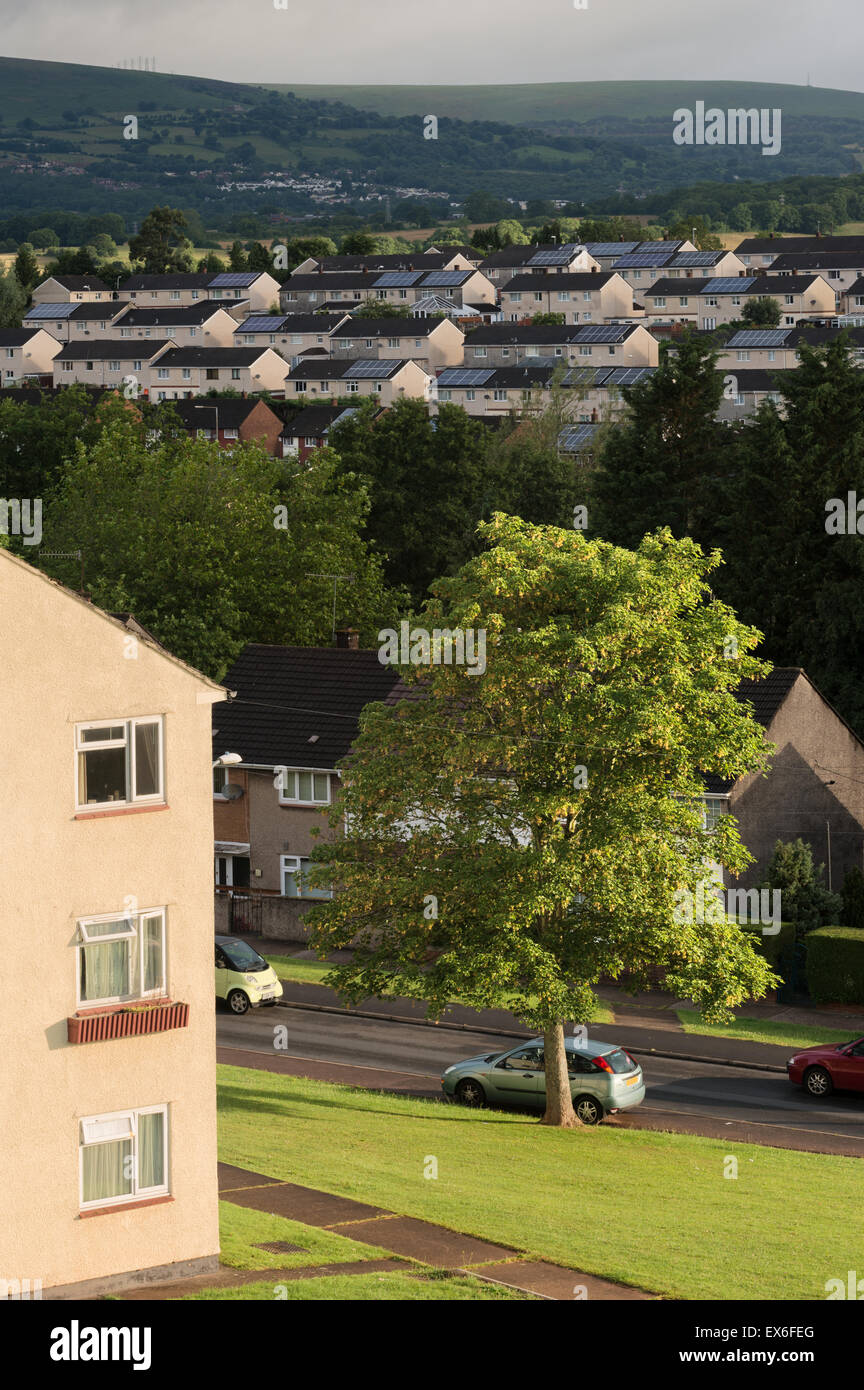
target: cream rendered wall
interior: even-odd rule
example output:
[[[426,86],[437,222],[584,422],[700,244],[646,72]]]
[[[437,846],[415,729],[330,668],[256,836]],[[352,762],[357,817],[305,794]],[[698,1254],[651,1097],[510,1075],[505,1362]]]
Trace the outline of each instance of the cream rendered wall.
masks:
[[[40,1278],[45,1288],[212,1256],[218,1252],[213,969],[211,702],[222,697],[219,688],[140,641],[133,660],[128,631],[0,549],[0,726],[2,730],[4,789],[0,817],[4,891],[0,903],[1,954],[17,980],[13,1006],[0,1010],[0,1189],[4,1196],[4,1218],[0,1226],[0,1278]],[[129,894],[143,907],[167,906],[167,993],[190,1004],[189,1027],[151,1036],[69,1045],[65,1018],[76,1011],[75,922],[82,915],[121,911]],[[165,1101],[169,1106],[169,1173],[173,1202],[79,1218],[78,1118]],[[168,809],[75,820],[74,722],[155,713],[165,714],[165,781]]]

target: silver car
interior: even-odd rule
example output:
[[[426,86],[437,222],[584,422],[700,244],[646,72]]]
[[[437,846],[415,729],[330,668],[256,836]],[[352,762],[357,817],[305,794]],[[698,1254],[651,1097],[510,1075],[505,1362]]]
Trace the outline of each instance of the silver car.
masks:
[[[505,1052],[480,1055],[452,1065],[443,1072],[441,1082],[444,1094],[467,1106],[502,1105],[546,1106],[543,1039],[538,1038]],[[574,1108],[579,1119],[585,1124],[597,1124],[608,1114],[639,1105],[645,1097],[645,1087],[641,1067],[625,1050],[608,1043],[593,1042],[580,1038],[565,1038],[565,1044]]]

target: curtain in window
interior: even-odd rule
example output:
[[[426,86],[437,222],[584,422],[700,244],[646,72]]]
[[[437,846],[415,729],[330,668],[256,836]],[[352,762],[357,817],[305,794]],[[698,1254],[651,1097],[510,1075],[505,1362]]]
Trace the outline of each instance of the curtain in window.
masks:
[[[138,1115],[138,1158],[139,1190],[162,1186],[165,1182],[164,1165],[164,1124],[165,1116],[163,1111]]]
[[[81,1001],[109,999],[126,996],[130,992],[129,959],[130,939],[85,946],[80,948]]]
[[[110,1199],[132,1193],[132,1141],[127,1139],[117,1142],[96,1144],[83,1147],[81,1151],[82,1171],[82,1196],[84,1202]]]
[[[160,724],[156,722],[149,724],[139,724],[135,726],[136,796],[156,795],[160,789],[159,764],[159,742]]]
[[[143,992],[155,991],[163,986],[162,933],[162,919],[160,915],[143,919]]]

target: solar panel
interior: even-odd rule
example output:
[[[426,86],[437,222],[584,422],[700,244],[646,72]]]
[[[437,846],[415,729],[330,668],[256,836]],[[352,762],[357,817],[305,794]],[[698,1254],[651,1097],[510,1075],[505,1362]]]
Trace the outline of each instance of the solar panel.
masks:
[[[485,385],[496,373],[491,369],[472,369],[450,368],[441,372],[436,380],[439,387],[463,386],[472,387]]]
[[[632,330],[633,325],[625,324],[606,324],[581,327],[571,341],[579,343],[595,342],[599,343],[603,342],[612,343],[623,341]]]
[[[242,287],[248,286],[258,278],[259,272],[224,272],[217,275],[208,282],[208,288],[219,288]]]
[[[367,378],[388,375],[391,370],[395,368],[397,362],[390,360],[364,359],[358,359],[342,374],[346,378]]]
[[[596,257],[619,257],[637,251],[640,244],[632,241],[622,242],[586,242],[586,248],[590,254]]]
[[[679,251],[683,242],[679,239],[661,239],[652,241],[641,241],[636,249],[640,252],[647,252],[664,250],[673,253]]]
[[[563,386],[600,386],[606,381],[611,369],[607,368],[596,368],[583,366],[570,369],[565,375],[562,382]]]
[[[742,330],[735,333],[728,343],[727,347],[770,347],[784,345],[792,329],[772,329],[770,330]]]
[[[50,302],[33,305],[26,315],[27,319],[56,319],[69,317],[79,305],[75,303],[59,302]]]
[[[421,279],[423,272],[387,272],[379,276],[373,283],[373,287],[377,288],[410,286],[416,283]]]
[[[704,284],[701,290],[703,294],[746,292],[750,286],[756,283],[756,277],[720,277],[708,279]]]
[[[709,266],[715,263],[716,259],[726,253],[715,251],[698,251],[696,252],[681,252],[676,254],[670,263],[671,267],[686,267]]]
[[[580,423],[579,425],[565,429],[559,434],[558,445],[559,449],[564,452],[577,452],[592,442],[599,427],[597,423]]]
[[[666,265],[671,260],[671,253],[667,251],[647,253],[639,252],[620,257],[613,265],[612,270],[634,268],[641,268]]]
[[[584,248],[579,244],[571,243],[549,249],[541,249],[536,251],[527,262],[528,265],[560,265],[567,264]]]
[[[234,330],[235,334],[245,333],[276,332],[285,322],[285,316],[252,315],[244,321]]]
[[[464,282],[470,272],[462,271],[434,271],[425,274],[422,283],[422,288],[457,286]]]
[[[641,380],[646,374],[650,374],[658,369],[650,366],[640,366],[642,367],[618,368],[611,369],[603,385],[616,386],[629,385]]]

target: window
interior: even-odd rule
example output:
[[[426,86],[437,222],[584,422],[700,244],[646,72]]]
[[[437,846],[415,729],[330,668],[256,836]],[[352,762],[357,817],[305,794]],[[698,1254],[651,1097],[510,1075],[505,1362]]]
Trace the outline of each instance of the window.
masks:
[[[510,348],[502,348],[501,353],[502,357],[510,357]]]
[[[583,357],[592,356],[592,348],[589,346],[581,345],[578,349],[578,354]]]
[[[312,888],[308,882],[309,858],[283,855],[280,859],[281,870],[282,896],[309,899],[328,899],[333,897],[332,888]]]
[[[392,349],[398,349],[400,345],[400,338],[389,337],[387,341],[387,346]],[[420,340],[415,340],[415,346],[420,347]]]
[[[736,360],[740,362],[750,362],[750,352],[746,350],[738,350],[736,354]]]
[[[92,360],[86,362],[86,370],[92,372],[94,368],[94,363]]]
[[[465,393],[465,397],[466,401],[474,401],[476,398],[476,392],[472,389],[468,389]]]
[[[544,1053],[541,1048],[534,1046],[519,1051],[510,1055],[499,1064],[501,1068],[512,1071],[523,1072],[531,1071],[540,1072],[544,1070]]]
[[[741,305],[742,300],[740,295],[733,295],[731,299],[732,305],[737,306]]]
[[[73,363],[69,361],[64,361],[61,365],[62,370],[66,372],[71,372],[73,369]]]
[[[475,346],[473,349],[474,358],[483,358],[487,357],[487,348],[484,346]]]
[[[593,318],[593,312],[584,312],[583,316],[584,322],[591,322]]]
[[[183,368],[181,374],[183,381],[187,381],[191,380],[192,374],[191,369]]]
[[[198,330],[196,327],[191,327],[188,329],[190,338],[197,336]]]
[[[347,383],[347,391],[350,393],[357,393],[359,389],[359,386],[357,381],[352,380]]]
[[[558,292],[558,299],[561,301],[570,301],[570,292],[568,291]]]
[[[452,391],[448,389],[441,389],[439,392],[439,400],[447,402],[452,400]]]
[[[503,389],[495,389],[493,392],[493,400],[498,401],[507,401],[507,391]]]
[[[208,380],[219,380],[219,369],[207,368],[205,372],[205,378]]]
[[[165,368],[157,368],[157,378],[160,380],[167,380],[170,374],[169,369]]]
[[[238,439],[239,435],[237,429],[225,428],[222,433],[224,439]]]
[[[789,305],[794,304],[794,295],[784,295],[784,300],[785,304]]]
[[[717,296],[707,295],[705,298],[705,303],[706,307],[718,307],[719,303]]]
[[[77,969],[77,1006],[106,1004],[165,995],[165,908],[160,908],[121,916],[82,919],[78,922]]]
[[[241,375],[240,368],[231,368],[231,380],[239,380]]]
[[[320,804],[325,805],[330,803],[330,774],[297,769],[282,769],[279,787],[279,801],[285,803]]]
[[[168,1194],[168,1106],[155,1106],[85,1118],[79,1122],[80,1185],[79,1196],[81,1210]]]
[[[683,297],[679,297],[679,307],[683,308],[689,306],[689,299],[688,295]]]
[[[509,300],[513,303],[521,302],[522,296],[521,292],[515,292],[509,294]]]
[[[75,731],[77,762],[76,804],[78,808],[147,802],[161,802],[163,798],[163,721],[160,715],[110,723],[77,724]]]
[[[371,348],[375,346],[375,340],[372,338],[366,338],[364,341],[366,347]]]
[[[170,291],[170,299],[173,301],[180,301],[181,296],[179,291]]]
[[[399,289],[399,298],[403,300],[407,300],[408,295],[406,289]],[[452,292],[451,290],[448,297],[452,297]]]
[[[841,272],[834,270],[829,272],[828,278],[831,279],[836,280],[841,278]]]
[[[703,828],[708,831],[714,831],[720,818],[727,810],[727,798],[718,796],[704,796],[703,801]]]
[[[774,362],[776,359],[776,351],[772,349],[767,352],[767,358],[769,362]]]
[[[655,308],[665,308],[667,302],[665,297],[654,297],[653,301]]]

